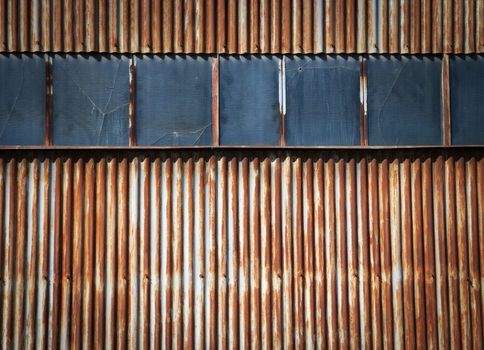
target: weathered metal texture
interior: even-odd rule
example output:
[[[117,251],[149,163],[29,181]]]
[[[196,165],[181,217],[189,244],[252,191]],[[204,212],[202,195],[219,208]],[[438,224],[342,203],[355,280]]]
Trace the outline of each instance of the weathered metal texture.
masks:
[[[459,150],[341,151],[204,151],[125,153],[114,151],[2,151],[0,159],[0,339],[2,348],[132,348],[273,347],[412,348],[478,348],[483,345],[484,261],[484,151],[480,148]]]
[[[239,0],[101,0],[53,0],[49,1],[33,0],[0,0],[0,51],[87,52],[216,53],[420,53],[461,53],[484,52],[484,3],[478,0],[400,0]]]

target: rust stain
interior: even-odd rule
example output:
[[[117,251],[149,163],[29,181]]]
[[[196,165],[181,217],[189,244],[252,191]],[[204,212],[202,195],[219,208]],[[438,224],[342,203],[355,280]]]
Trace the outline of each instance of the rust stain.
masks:
[[[60,158],[45,150],[3,152],[0,158],[0,278],[0,337],[3,347],[83,347],[182,346],[193,348],[211,345],[222,348],[255,346],[268,347],[388,347],[479,347],[482,342],[483,313],[482,270],[483,248],[484,156],[481,148],[474,149],[319,151],[258,150],[256,154],[239,150],[211,151],[159,151],[141,156],[109,151],[95,155],[66,152]]]

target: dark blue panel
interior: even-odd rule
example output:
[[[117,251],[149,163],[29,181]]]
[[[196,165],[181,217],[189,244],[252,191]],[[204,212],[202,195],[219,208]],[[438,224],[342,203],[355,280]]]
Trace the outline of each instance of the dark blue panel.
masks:
[[[224,145],[279,145],[279,118],[278,97],[279,93],[278,82],[278,71],[279,57],[247,56],[235,57],[221,57],[220,65],[220,143]]]
[[[371,56],[368,63],[368,128],[370,145],[426,145],[441,144],[442,137],[441,100],[441,62],[440,58],[414,56],[410,57],[400,56]]]
[[[136,121],[137,141],[139,145],[162,145],[173,146],[208,145],[212,144],[211,99],[211,61],[210,57],[174,56],[144,56],[137,59],[137,86]]]
[[[287,145],[359,145],[359,60],[351,57],[337,56],[318,57],[312,56],[295,56],[286,58],[286,139]]]
[[[55,145],[64,145],[87,146],[105,145],[110,146],[127,145],[129,141],[129,117],[128,113],[129,97],[129,58],[111,55],[104,56],[96,55],[55,55],[53,63],[54,113],[54,127],[53,140]]]
[[[0,145],[42,145],[44,141],[45,130],[44,126],[45,114],[45,62],[43,56],[35,55],[18,55],[9,54],[0,56]]]
[[[484,144],[484,56],[463,56],[461,57],[452,57],[450,61],[450,81],[451,103],[451,113],[452,127],[451,132],[453,144]]]

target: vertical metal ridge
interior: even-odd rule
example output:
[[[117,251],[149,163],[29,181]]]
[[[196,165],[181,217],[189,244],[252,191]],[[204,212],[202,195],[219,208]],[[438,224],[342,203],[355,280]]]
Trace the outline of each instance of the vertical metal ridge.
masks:
[[[479,346],[482,342],[483,309],[482,276],[484,157],[481,150],[447,151],[411,151],[311,153],[306,154],[261,152],[248,156],[236,151],[203,154],[184,152],[144,156],[52,157],[48,154],[0,157],[0,288],[1,346],[67,346],[87,348],[94,346],[141,347],[183,345],[193,347],[214,344],[218,347],[273,344],[280,348],[294,345],[323,347],[338,344],[354,347],[369,346]]]

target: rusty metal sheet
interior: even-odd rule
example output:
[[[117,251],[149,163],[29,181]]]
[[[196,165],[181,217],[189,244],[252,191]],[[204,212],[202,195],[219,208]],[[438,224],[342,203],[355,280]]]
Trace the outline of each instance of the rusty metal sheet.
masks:
[[[0,152],[0,340],[2,348],[55,347],[148,347],[269,346],[290,347],[294,346],[409,347],[479,347],[482,343],[483,308],[484,176],[484,152],[482,148],[421,150],[290,150],[207,150],[149,151],[142,155],[135,151],[13,150]]]
[[[469,53],[484,52],[484,4],[478,0],[452,0],[446,1],[418,0],[355,0],[351,1],[333,0],[242,0],[238,1],[208,0],[116,0],[108,1],[80,0],[76,1],[68,0],[43,1],[39,0],[0,0],[0,52],[74,52],[165,53],[408,53]]]

